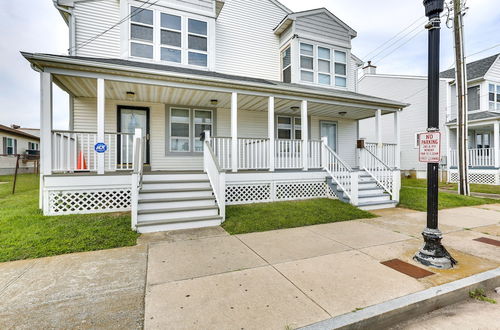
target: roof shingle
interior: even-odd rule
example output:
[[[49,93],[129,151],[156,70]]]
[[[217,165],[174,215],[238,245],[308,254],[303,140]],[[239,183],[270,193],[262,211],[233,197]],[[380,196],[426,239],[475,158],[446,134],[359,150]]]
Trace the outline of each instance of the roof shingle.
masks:
[[[484,77],[484,76],[496,60],[500,54],[499,53],[467,64],[466,68],[467,70],[467,80],[471,80]],[[441,78],[455,79],[455,69],[453,68],[448,70],[439,73]]]

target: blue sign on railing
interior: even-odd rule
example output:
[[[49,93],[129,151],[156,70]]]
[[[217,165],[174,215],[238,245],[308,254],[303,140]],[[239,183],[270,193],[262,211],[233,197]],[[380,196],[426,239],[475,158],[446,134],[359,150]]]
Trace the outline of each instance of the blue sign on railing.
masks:
[[[97,153],[103,153],[107,151],[107,145],[104,143],[100,142],[95,144],[94,149]]]

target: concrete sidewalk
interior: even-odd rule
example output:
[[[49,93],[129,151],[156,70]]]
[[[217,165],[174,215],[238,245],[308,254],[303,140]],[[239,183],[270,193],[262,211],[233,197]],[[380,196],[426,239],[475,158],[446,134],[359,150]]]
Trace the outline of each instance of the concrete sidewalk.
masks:
[[[327,224],[268,232],[231,236],[219,227],[143,235],[135,247],[80,253],[22,261],[0,263],[0,329],[85,328],[210,329],[281,329],[299,327],[441,284],[500,267],[500,247],[473,240],[482,237],[499,240],[500,230],[500,204],[446,210],[440,212],[441,228],[445,233],[444,244],[460,263],[452,270],[430,270],[435,274],[418,280],[383,265],[381,261],[397,258],[415,265],[411,258],[421,245],[420,233],[425,225],[425,213],[399,209],[378,211],[379,218]]]
[[[291,229],[232,236],[216,230],[193,239],[150,243],[145,304],[145,329],[171,328],[176,329],[283,329],[300,327],[441,284],[456,280],[500,266],[500,249],[496,246],[473,240],[480,237],[498,239],[500,228],[500,205],[490,205],[482,207],[469,207],[440,211],[441,228],[446,234],[444,243],[460,264],[452,270],[427,269],[435,274],[418,280],[380,263],[395,258],[420,267],[411,259],[422,243],[420,234],[425,225],[426,213],[400,209],[378,210],[379,218],[318,225]]]

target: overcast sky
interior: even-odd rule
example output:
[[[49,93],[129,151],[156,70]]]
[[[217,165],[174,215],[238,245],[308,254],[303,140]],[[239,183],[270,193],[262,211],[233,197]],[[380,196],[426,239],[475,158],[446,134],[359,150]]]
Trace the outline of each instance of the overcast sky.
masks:
[[[30,68],[28,62],[18,53],[21,51],[66,54],[68,46],[68,34],[67,27],[62,18],[52,4],[52,0],[31,0],[27,2],[0,0],[0,82],[0,123],[7,125],[15,123],[27,127],[39,127],[39,75]],[[426,63],[427,41],[423,26],[425,21],[422,0],[307,0],[282,0],[281,2],[294,11],[298,11],[321,7],[325,7],[357,31],[358,35],[353,41],[353,53],[365,61],[372,58],[380,73],[410,74],[426,75]],[[468,0],[467,5],[469,9],[465,18],[465,34],[466,54],[473,54],[500,43],[500,11],[498,7],[498,0]],[[67,97],[65,93],[55,88],[54,93],[54,128],[64,129],[68,128]],[[443,25],[442,34],[442,45],[441,70],[449,68],[453,63],[452,31]],[[471,61],[500,52],[500,46],[470,57]],[[384,46],[388,49],[373,50],[416,21],[416,23],[395,39]]]

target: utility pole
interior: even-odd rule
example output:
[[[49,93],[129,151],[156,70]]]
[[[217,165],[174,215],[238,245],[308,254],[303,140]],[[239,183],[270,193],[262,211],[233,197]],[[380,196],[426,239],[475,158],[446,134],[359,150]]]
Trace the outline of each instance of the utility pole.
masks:
[[[468,121],[467,88],[467,75],[464,51],[463,34],[463,13],[461,0],[453,0],[453,24],[454,34],[455,56],[455,78],[457,98],[458,124],[457,138],[459,183],[458,185],[459,193],[466,196],[470,195],[468,177]]]
[[[425,242],[423,247],[414,257],[415,260],[427,266],[446,269],[452,268],[456,261],[447,251],[441,243],[442,238],[442,234],[438,227],[438,195],[439,173],[439,159],[434,162],[428,162],[427,167],[427,225],[422,234]],[[424,0],[425,14],[429,19],[429,23],[425,26],[428,30],[428,132],[439,132],[439,73],[440,51],[440,26],[441,22],[440,15],[444,8],[444,0]]]

